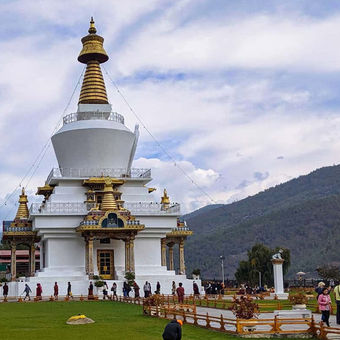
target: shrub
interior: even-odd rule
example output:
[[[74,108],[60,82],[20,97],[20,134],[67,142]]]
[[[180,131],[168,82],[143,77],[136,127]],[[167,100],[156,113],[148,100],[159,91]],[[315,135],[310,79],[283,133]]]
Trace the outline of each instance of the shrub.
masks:
[[[124,278],[125,276],[125,279],[129,282],[127,283],[131,286],[133,286],[133,285],[135,278],[135,273],[133,272],[126,272]]]
[[[237,318],[242,319],[249,319],[256,318],[258,317],[259,309],[257,304],[252,301],[252,298],[245,296],[239,296],[241,297],[234,298],[233,302],[230,308],[229,308]]]
[[[98,281],[95,281],[94,285],[98,288],[103,287],[105,283],[105,282],[101,280],[96,280]]]
[[[292,295],[294,294],[289,295],[289,300],[293,305],[302,304],[306,304],[308,301],[308,299],[304,293],[301,292],[297,294]]]

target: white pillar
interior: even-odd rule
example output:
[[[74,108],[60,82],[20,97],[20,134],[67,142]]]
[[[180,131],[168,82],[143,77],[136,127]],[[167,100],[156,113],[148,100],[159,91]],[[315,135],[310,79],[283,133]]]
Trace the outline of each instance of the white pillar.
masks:
[[[274,282],[275,294],[276,295],[278,299],[286,299],[288,298],[288,294],[284,292],[283,272],[283,267],[282,267],[284,260],[285,259],[272,259],[271,261],[273,265]]]

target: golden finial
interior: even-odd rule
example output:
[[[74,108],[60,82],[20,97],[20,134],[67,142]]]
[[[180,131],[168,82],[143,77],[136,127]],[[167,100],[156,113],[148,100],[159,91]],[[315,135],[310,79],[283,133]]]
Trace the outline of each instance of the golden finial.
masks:
[[[95,24],[93,17],[91,15],[90,27],[88,31],[90,34],[95,34],[97,31],[94,24]]]
[[[28,219],[29,215],[29,213],[27,205],[28,200],[26,195],[25,192],[24,188],[22,188],[22,192],[19,199],[19,205],[15,219]]]
[[[108,181],[105,181],[104,190],[103,189],[104,193],[103,199],[101,205],[101,210],[107,211],[108,210],[118,210],[118,207],[114,197],[114,193],[112,185],[112,183],[110,180],[106,180]]]
[[[87,65],[82,86],[78,104],[108,104],[106,89],[100,66],[100,64],[106,62],[109,58],[103,47],[104,38],[96,34],[97,31],[95,27],[93,17],[91,17],[89,32],[89,34],[81,39],[83,47],[78,57],[78,61]]]

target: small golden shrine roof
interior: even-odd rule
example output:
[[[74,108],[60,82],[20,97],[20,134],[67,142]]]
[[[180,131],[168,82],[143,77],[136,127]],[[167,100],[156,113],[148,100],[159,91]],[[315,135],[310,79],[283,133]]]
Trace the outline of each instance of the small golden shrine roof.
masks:
[[[167,190],[165,189],[164,188],[163,195],[161,198],[161,204],[170,204],[170,199],[167,193]]]
[[[101,205],[101,210],[106,211],[111,210],[116,211],[114,210],[118,210],[118,208],[117,204],[115,200],[114,193],[112,185],[112,182],[109,180],[108,179],[105,183],[104,188],[104,192],[103,199]]]
[[[51,186],[47,184],[43,185],[45,186],[39,187],[37,189],[36,195],[44,195],[44,196],[48,194],[52,193],[54,187]]]
[[[27,204],[28,201],[27,196],[25,193],[25,189],[23,188],[22,187],[22,192],[19,198],[19,205],[15,219],[28,219],[29,215]]]

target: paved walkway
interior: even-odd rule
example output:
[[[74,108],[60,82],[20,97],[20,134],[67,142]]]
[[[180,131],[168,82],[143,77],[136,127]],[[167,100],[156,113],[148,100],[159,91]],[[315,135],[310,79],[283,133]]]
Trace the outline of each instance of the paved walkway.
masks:
[[[204,314],[208,313],[210,315],[219,317],[222,313],[223,317],[224,317],[232,319],[236,319],[234,315],[231,311],[223,309],[201,307],[197,307],[197,314]],[[263,313],[259,314],[259,319],[269,319],[274,318],[274,313]],[[339,327],[340,329],[340,325],[336,325],[336,316],[331,314],[330,319],[330,326],[333,327]],[[321,320],[321,314],[313,313],[314,318],[316,322],[320,322]]]
[[[223,309],[219,309],[202,307],[197,307],[197,314],[201,314],[206,315],[207,312],[211,316],[219,317],[222,315],[226,318],[232,319],[236,319],[234,315],[231,311]],[[289,325],[288,324],[281,326],[281,329],[285,331],[292,330],[307,330],[308,326],[304,325],[293,324]],[[258,319],[274,319],[274,313],[260,313]],[[330,318],[330,326],[340,329],[340,326],[336,324],[336,318],[333,314]],[[270,325],[258,325],[255,330],[263,330],[263,331],[271,329]],[[340,335],[328,334],[328,338],[332,340],[340,339]],[[314,318],[316,322],[321,322],[321,314],[317,314],[313,313]],[[225,325],[225,329],[234,331],[236,326],[230,325]],[[216,322],[211,322],[212,327],[220,328],[220,324]],[[198,324],[205,325],[205,322],[199,320]]]

